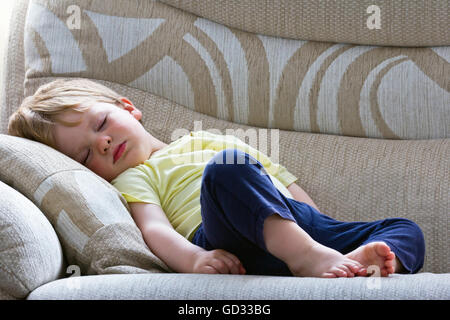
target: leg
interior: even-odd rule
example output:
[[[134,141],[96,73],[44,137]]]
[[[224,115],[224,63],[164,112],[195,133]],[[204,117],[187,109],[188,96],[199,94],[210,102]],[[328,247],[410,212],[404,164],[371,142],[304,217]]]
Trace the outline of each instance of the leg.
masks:
[[[345,255],[350,258],[355,259],[364,265],[376,265],[380,267],[381,276],[386,276],[392,273],[417,273],[424,264],[425,248],[424,236],[418,225],[408,219],[398,218],[382,220],[375,222],[378,226],[377,230],[373,231],[369,237],[357,248]]]
[[[358,264],[334,250],[324,247],[312,240],[310,236],[299,227],[286,204],[286,198],[282,197],[269,178],[264,172],[262,165],[249,155],[237,150],[229,149],[219,153],[208,163],[203,175],[201,196],[202,214],[203,223],[201,232],[205,234],[195,239],[204,238],[201,242],[209,244],[213,248],[222,248],[235,254],[243,263],[248,273],[271,274],[289,274],[291,270],[296,274],[306,276],[350,276],[359,269]],[[265,224],[266,218],[275,215],[281,223],[271,219]],[[308,255],[302,255],[302,245],[308,248]],[[289,260],[291,266],[287,267],[285,259],[290,259],[291,255],[297,258]],[[270,248],[266,246],[267,234],[269,234]],[[312,262],[309,264],[298,264],[302,260]],[[308,245],[314,243],[313,249]]]
[[[338,221],[319,212],[306,204],[288,199],[289,205],[293,207],[294,213],[296,207],[306,207],[302,220],[307,222],[303,227],[317,241],[322,244],[338,251],[350,258],[356,260],[365,266],[374,265],[380,267],[381,275],[387,275],[391,273],[404,271],[414,273],[418,271],[423,265],[425,249],[424,238],[420,228],[412,221],[401,218],[386,219],[370,222],[344,222]]]
[[[268,177],[260,174],[259,168],[249,164],[249,158],[244,159],[246,164],[235,157],[244,155],[244,153],[230,149],[218,153],[211,160],[205,168],[202,179],[201,194],[200,198],[202,219],[202,224],[194,236],[193,243],[199,245],[207,250],[216,249],[223,249],[236,255],[243,264],[248,274],[292,275],[285,263],[258,246],[255,233],[258,215],[253,215],[254,210],[259,206],[259,201],[264,201],[263,197],[259,198],[265,191],[264,186],[267,182]],[[247,182],[252,181],[249,175],[257,176],[258,181],[263,180],[264,182],[260,189],[256,184],[249,190],[252,185]],[[267,202],[275,202],[278,200],[274,197]],[[266,199],[271,195],[266,194]]]
[[[282,218],[277,215],[272,215],[265,220],[264,227],[264,237],[267,249],[286,263],[293,274],[299,276],[328,277],[326,278],[343,277],[352,277],[357,273],[361,271],[361,265],[354,260],[344,256],[340,253],[315,241],[296,223]]]

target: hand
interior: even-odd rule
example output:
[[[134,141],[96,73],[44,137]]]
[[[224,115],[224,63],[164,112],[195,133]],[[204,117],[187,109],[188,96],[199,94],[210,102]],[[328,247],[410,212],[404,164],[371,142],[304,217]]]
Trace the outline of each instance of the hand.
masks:
[[[245,274],[245,270],[238,258],[234,255],[224,250],[220,249],[208,251],[200,251],[195,254],[193,268],[193,273],[224,274]]]

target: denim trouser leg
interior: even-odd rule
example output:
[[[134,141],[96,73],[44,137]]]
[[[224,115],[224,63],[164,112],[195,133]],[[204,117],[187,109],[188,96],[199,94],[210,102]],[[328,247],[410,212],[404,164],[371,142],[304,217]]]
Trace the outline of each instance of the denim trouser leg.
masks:
[[[385,241],[410,273],[416,272],[423,266],[424,252],[424,244],[423,235],[419,227],[412,221],[399,218],[382,220],[371,222],[341,222],[324,215],[305,203],[287,198],[276,189],[263,167],[254,157],[235,149],[226,149],[216,154],[207,165],[203,174],[200,200],[201,204],[202,223],[193,238],[193,243],[207,249],[223,249],[237,255],[249,274],[291,275],[287,265],[267,251],[263,237],[264,220],[270,215],[275,214],[295,222],[316,241],[345,254],[361,245],[374,241]]]

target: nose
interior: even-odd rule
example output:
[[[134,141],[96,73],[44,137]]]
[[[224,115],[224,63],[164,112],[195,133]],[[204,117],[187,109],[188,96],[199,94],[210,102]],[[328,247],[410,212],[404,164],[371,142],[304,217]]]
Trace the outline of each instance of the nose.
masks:
[[[101,155],[102,154],[106,154],[111,145],[111,137],[107,136],[108,135],[104,135],[97,138],[97,148]]]

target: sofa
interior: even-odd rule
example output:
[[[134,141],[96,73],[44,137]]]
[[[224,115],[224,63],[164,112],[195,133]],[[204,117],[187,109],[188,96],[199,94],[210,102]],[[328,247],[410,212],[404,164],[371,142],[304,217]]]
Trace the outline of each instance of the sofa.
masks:
[[[446,0],[396,2],[384,0],[366,1],[246,0],[234,1],[120,0],[20,0],[15,3],[3,68],[0,111],[0,299],[57,300],[110,300],[246,300],[419,299],[450,300],[450,248],[449,244],[450,187],[450,31],[446,26],[450,9]],[[37,142],[7,135],[8,118],[26,96],[32,95],[39,86],[58,78],[87,78],[105,85],[130,99],[143,113],[142,125],[156,138],[168,143],[192,131],[202,130],[233,135],[263,151],[299,178],[298,183],[325,214],[342,221],[371,221],[391,217],[403,217],[414,221],[423,229],[426,245],[424,267],[416,274],[328,279],[304,277],[186,274],[175,273],[149,250],[131,216],[126,201],[109,183],[61,153]]]

